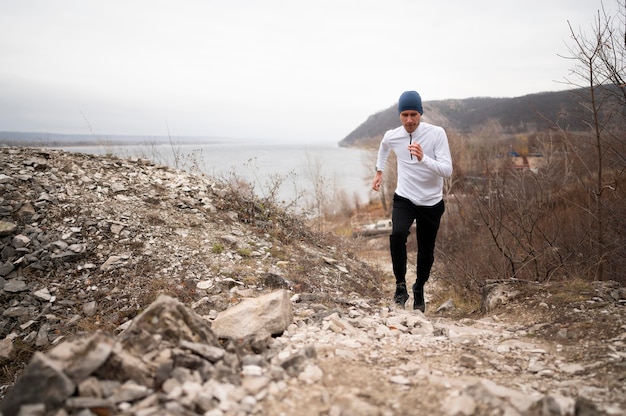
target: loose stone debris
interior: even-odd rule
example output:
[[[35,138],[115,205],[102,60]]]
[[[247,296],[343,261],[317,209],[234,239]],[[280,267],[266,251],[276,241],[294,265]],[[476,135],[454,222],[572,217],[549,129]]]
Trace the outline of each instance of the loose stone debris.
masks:
[[[286,415],[569,415],[617,415],[626,413],[626,333],[624,288],[613,282],[599,282],[564,310],[556,310],[549,294],[537,299],[523,299],[519,286],[498,282],[485,296],[487,312],[473,319],[452,319],[445,314],[455,308],[452,301],[427,306],[427,312],[393,309],[383,288],[387,285],[367,264],[307,234],[291,238],[268,219],[259,220],[259,206],[227,208],[228,188],[215,180],[162,167],[144,159],[84,155],[44,149],[0,148],[0,365],[14,370],[16,377],[0,387],[1,415]],[[34,351],[26,362],[20,357]]]

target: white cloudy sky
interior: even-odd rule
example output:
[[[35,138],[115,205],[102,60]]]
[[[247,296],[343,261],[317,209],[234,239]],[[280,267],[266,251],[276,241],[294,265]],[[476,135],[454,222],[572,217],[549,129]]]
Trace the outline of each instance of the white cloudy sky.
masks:
[[[340,141],[370,115],[395,103],[402,90],[416,89],[425,100],[482,96],[509,97],[567,88],[562,82],[573,63],[557,55],[565,55],[571,42],[568,21],[588,32],[601,0],[260,0],[0,0],[0,131],[27,131],[76,134],[110,135],[119,134],[229,137],[307,141]],[[616,10],[615,0],[605,0],[606,8]]]

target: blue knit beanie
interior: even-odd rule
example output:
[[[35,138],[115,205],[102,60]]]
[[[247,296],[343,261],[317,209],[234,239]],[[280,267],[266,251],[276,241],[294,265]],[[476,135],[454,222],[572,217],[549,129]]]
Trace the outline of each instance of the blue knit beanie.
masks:
[[[413,110],[417,111],[421,114],[423,114],[423,110],[421,98],[419,94],[415,91],[406,91],[400,95],[398,106],[398,114],[406,110]]]

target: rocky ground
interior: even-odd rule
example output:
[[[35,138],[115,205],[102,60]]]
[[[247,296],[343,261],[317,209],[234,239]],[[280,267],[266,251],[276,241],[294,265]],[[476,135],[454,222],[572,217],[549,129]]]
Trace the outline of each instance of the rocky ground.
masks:
[[[626,290],[613,282],[537,284],[495,281],[484,293],[482,312],[461,313],[449,299],[436,272],[427,289],[427,312],[397,309],[389,302],[392,290],[384,238],[357,244],[310,231],[301,220],[214,179],[173,170],[142,159],[123,159],[26,148],[0,148],[0,397],[4,414],[16,414],[22,404],[22,414],[53,414],[360,415],[617,415],[626,413]],[[211,328],[227,310],[281,290],[287,291],[290,310],[281,310],[285,328],[266,337],[234,342],[216,338]],[[88,339],[104,354],[96,367],[67,373],[67,360],[60,364],[61,351],[84,351],[75,344]],[[175,325],[153,335],[140,325],[154,321],[159,293],[174,299]],[[55,369],[67,390],[63,395],[45,383],[36,399],[29,398],[23,379],[36,380],[38,368]],[[150,351],[148,339],[166,340]]]

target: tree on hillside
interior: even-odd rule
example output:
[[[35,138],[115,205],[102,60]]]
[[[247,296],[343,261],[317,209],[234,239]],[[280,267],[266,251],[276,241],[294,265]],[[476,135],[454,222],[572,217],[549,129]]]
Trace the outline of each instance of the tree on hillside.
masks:
[[[606,263],[614,263],[616,257],[622,257],[623,237],[614,233],[624,229],[623,208],[624,194],[623,185],[626,173],[626,142],[624,132],[626,121],[626,39],[625,35],[626,7],[624,0],[617,0],[618,11],[612,16],[604,6],[598,12],[590,33],[574,29],[568,21],[572,42],[567,58],[573,60],[574,64],[566,83],[577,87],[577,100],[586,112],[584,122],[589,128],[588,136],[578,137],[564,134],[568,148],[579,168],[573,170],[577,175],[578,182],[586,189],[589,199],[587,211],[593,233],[589,238],[595,265],[595,277],[600,280],[604,279]]]
[[[438,252],[446,282],[468,296],[480,292],[492,279],[543,282],[553,279],[585,276],[596,279],[611,279],[625,282],[626,256],[626,100],[625,88],[626,40],[624,33],[626,10],[624,0],[620,0],[620,11],[613,17],[605,12],[599,13],[591,35],[575,32],[570,24],[573,42],[570,52],[575,67],[567,81],[575,98],[552,120],[537,107],[537,113],[552,124],[546,131],[501,131],[496,120],[472,131],[472,135],[463,141],[464,146],[453,148],[465,175],[460,194],[447,208],[450,213],[444,222]],[[523,160],[526,155],[528,163],[513,163],[507,151],[513,151]],[[541,160],[531,166],[530,160],[533,153],[541,153]]]

